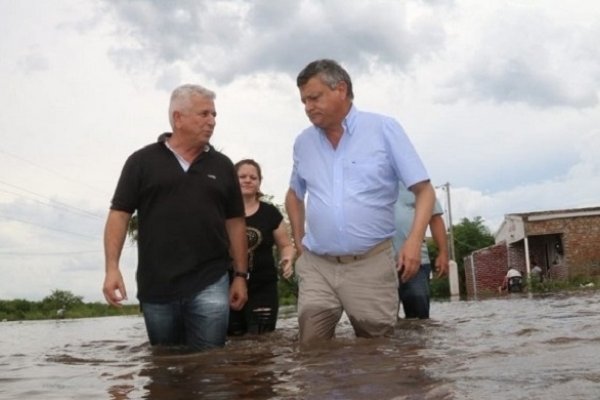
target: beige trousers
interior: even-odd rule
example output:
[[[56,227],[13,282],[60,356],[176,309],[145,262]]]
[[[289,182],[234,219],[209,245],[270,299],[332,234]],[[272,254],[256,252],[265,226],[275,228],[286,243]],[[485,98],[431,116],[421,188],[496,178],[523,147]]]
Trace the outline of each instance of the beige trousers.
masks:
[[[357,337],[375,337],[392,335],[397,318],[399,306],[398,295],[398,279],[391,241],[386,243],[376,246],[379,250],[382,245],[386,247],[372,255],[356,260],[337,262],[335,257],[325,257],[317,255],[305,249],[295,265],[299,288],[298,305],[299,336],[300,344],[304,345],[318,340],[331,339],[335,333],[335,328],[344,310],[347,314]]]

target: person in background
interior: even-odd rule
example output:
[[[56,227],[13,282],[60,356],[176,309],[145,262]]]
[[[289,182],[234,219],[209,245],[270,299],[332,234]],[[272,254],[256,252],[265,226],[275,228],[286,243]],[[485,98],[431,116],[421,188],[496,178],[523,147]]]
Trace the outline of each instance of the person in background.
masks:
[[[403,281],[407,281],[416,274],[420,266],[420,251],[427,225],[431,217],[435,194],[425,168],[400,124],[390,117],[358,110],[353,104],[353,88],[349,74],[336,61],[324,59],[311,62],[298,75],[297,84],[305,111],[312,124],[296,138],[293,150],[293,167],[285,203],[292,227],[293,237],[300,254],[295,266],[299,287],[298,304],[299,338],[301,346],[333,338],[336,326],[344,310],[358,337],[379,337],[393,334],[398,314],[398,270]],[[399,181],[415,194],[415,218],[405,243],[395,260],[391,242],[394,232],[394,205],[398,196]]]
[[[431,272],[431,264],[426,243],[424,240],[421,246],[421,265],[416,275],[406,282],[401,282],[398,290],[405,318],[410,319],[428,319],[430,315],[430,289],[429,280]],[[393,239],[394,252],[399,252],[408,236],[414,216],[415,204],[415,198],[414,194],[401,185],[398,198],[395,207],[395,217],[396,233]],[[445,223],[443,219],[443,210],[438,200],[436,199],[429,227],[434,241],[438,249],[438,254],[435,260],[435,269],[439,278],[447,275],[449,267],[448,247]]]
[[[258,334],[275,330],[279,306],[278,289],[278,268],[275,263],[272,246],[276,245],[280,260],[279,264],[282,276],[286,279],[290,278],[293,273],[292,263],[295,256],[295,250],[290,238],[281,212],[273,205],[260,200],[263,195],[260,190],[262,175],[260,165],[252,159],[244,159],[235,164],[245,208],[246,233],[248,245],[248,266],[249,270],[248,291],[248,300],[245,306],[239,311],[231,310],[230,314],[228,334],[233,335],[241,335],[247,333]]]
[[[541,282],[539,283],[543,282],[543,271],[541,267],[539,266],[535,260],[533,260],[532,263],[533,267],[531,269],[531,277],[532,281]]]
[[[500,294],[505,291],[509,293],[518,292],[522,292],[522,275],[515,267],[510,267],[507,272],[503,280],[502,285],[498,289]]]
[[[160,135],[158,141],[133,153],[126,161],[116,188],[104,233],[105,261],[104,297],[110,305],[119,306],[128,297],[119,265],[119,261],[131,215],[137,211],[138,223],[138,239],[137,294],[151,345],[184,347],[196,351],[225,345],[230,308],[240,310],[247,300],[247,248],[243,200],[233,164],[227,157],[214,149],[209,143],[215,127],[215,93],[198,85],[182,85],[172,92],[169,109],[169,119],[173,132]],[[227,273],[232,267],[235,272],[231,286]]]

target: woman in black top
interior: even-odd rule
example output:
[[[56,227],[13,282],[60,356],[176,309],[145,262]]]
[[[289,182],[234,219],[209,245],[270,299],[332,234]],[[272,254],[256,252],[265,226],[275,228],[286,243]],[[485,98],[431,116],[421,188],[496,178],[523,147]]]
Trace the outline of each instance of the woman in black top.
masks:
[[[238,311],[230,310],[229,335],[241,335],[247,333],[256,334],[275,330],[279,305],[277,288],[278,274],[278,269],[275,263],[273,248],[276,244],[279,255],[282,276],[287,279],[293,274],[292,262],[295,255],[295,249],[290,240],[282,214],[275,206],[260,200],[261,196],[260,187],[262,179],[261,168],[257,162],[248,158],[235,164],[244,201],[248,244],[248,257],[250,277],[248,281],[248,301],[242,310]]]

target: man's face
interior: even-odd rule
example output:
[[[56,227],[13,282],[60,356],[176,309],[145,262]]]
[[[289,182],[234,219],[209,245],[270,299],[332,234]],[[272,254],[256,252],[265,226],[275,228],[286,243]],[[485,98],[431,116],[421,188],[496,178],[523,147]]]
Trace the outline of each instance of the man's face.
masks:
[[[195,136],[200,142],[208,143],[213,133],[216,123],[216,112],[213,100],[197,95],[193,95],[190,99],[189,105],[180,112],[174,113],[176,127],[181,132],[187,135]]]
[[[319,76],[314,76],[304,85],[300,89],[301,100],[305,107],[305,111],[310,121],[315,125],[321,128],[325,129],[333,125],[341,123],[345,115],[347,102],[346,95],[346,87],[345,83],[341,82],[333,89],[322,82]]]

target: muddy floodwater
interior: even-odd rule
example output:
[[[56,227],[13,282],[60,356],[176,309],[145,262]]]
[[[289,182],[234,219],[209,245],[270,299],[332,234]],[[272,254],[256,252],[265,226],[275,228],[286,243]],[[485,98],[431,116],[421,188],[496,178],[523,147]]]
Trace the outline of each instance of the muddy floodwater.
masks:
[[[320,399],[529,399],[600,399],[600,291],[543,296],[516,295],[484,300],[434,302],[430,321],[399,321],[395,337],[375,340],[356,339],[347,320],[343,320],[337,331],[337,338],[324,346],[299,351],[296,340],[297,324],[293,309],[281,318],[276,333],[260,336],[249,336],[229,341],[225,348],[198,354],[182,354],[151,350],[148,346],[142,317],[116,317],[92,319],[0,323],[0,399]]]

